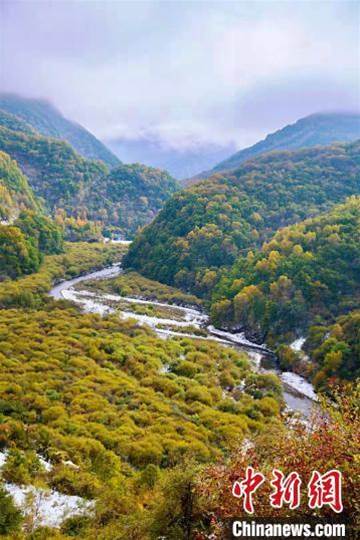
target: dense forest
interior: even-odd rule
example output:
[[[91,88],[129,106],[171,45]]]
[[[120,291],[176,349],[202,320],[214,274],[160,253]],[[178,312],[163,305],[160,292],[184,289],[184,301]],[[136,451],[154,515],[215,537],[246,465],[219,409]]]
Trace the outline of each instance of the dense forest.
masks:
[[[332,377],[343,379],[355,379],[359,376],[360,340],[360,320],[355,310],[360,305],[360,198],[353,196],[343,204],[335,206],[331,211],[280,230],[258,250],[250,251],[247,255],[239,258],[229,272],[224,272],[212,296],[211,311],[214,323],[222,326],[241,327],[252,338],[261,341],[265,340],[274,347],[281,342],[278,352],[282,369],[296,369],[306,375],[312,377],[316,386],[326,386]],[[304,361],[303,354],[298,354],[283,344],[298,336],[310,334],[304,348],[309,352],[311,363]],[[336,322],[336,317],[345,313],[350,313]]]
[[[199,295],[207,295],[212,290],[217,279],[217,271],[219,267],[232,265],[239,254],[260,245],[279,228],[319,213],[348,196],[359,192],[360,174],[360,142],[346,145],[341,144],[328,147],[270,154],[245,163],[238,169],[228,174],[218,175],[178,193],[169,200],[156,218],[134,241],[125,260],[125,265],[139,271],[148,277],[192,291]]]
[[[322,389],[326,388],[342,379],[355,380],[359,379],[360,375],[360,310],[356,309],[344,315],[339,316],[331,325],[314,325],[310,327],[308,337],[305,343],[305,349],[312,359],[310,371],[313,376],[313,384],[318,388]],[[296,367],[301,362],[301,357],[293,359]]]
[[[86,198],[85,203],[88,210],[88,216],[109,226],[105,228],[105,232],[110,232],[115,227],[119,228],[129,237],[133,237],[137,230],[145,224],[151,222],[166,201],[178,188],[174,179],[165,171],[139,164],[121,165],[112,171],[104,178],[97,178],[94,182],[89,193]]]
[[[0,152],[0,256],[0,279],[14,278],[37,271],[43,258],[44,254],[60,253],[63,248],[63,238],[62,229],[50,218],[44,214],[42,206],[34,194],[28,183],[27,179],[21,172],[14,161],[5,152]]]
[[[103,176],[107,173],[107,167],[99,162],[86,160],[76,153],[68,143],[55,139],[48,138],[37,134],[20,132],[0,126],[0,148],[16,160],[29,181],[36,194],[41,197],[49,211],[58,207],[72,210],[72,206],[81,205],[84,190],[94,177]]]
[[[102,230],[106,235],[117,234],[127,237],[133,236],[138,228],[151,221],[166,201],[178,188],[176,182],[166,172],[138,164],[130,165],[121,165],[110,172],[102,161],[91,161],[80,156],[68,143],[55,138],[46,137],[36,132],[15,116],[0,111],[0,149],[10,155],[18,164],[22,171],[28,178],[29,183],[47,211],[53,215],[65,230],[66,237],[70,240],[86,240],[90,241],[100,239]]]
[[[53,254],[62,252],[63,248],[63,237],[61,229],[47,216],[28,211],[23,211],[12,225],[0,225],[0,279],[3,280],[9,277],[13,279],[26,274],[30,274],[38,270],[43,259],[44,254]]]
[[[1,221],[10,222],[17,218],[21,210],[30,210],[39,211],[41,207],[39,202],[36,198],[26,178],[18,167],[15,161],[12,160],[8,154],[0,151],[0,217]]]
[[[243,325],[262,340],[282,336],[292,332],[303,332],[313,320],[326,321],[337,315],[358,305],[360,298],[360,197],[353,196],[344,203],[319,216],[279,230],[269,241],[264,243],[261,249],[252,251],[238,259],[229,272],[225,272],[215,290],[212,300],[213,317],[223,324]],[[232,304],[230,308],[223,299],[229,299]]]

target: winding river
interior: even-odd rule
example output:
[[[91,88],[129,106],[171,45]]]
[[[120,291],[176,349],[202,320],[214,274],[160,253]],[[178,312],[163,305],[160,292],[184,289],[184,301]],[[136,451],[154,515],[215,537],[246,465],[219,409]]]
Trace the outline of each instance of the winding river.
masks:
[[[289,409],[300,412],[303,416],[308,417],[317,399],[315,392],[311,384],[303,378],[293,373],[266,369],[261,365],[264,358],[271,356],[271,352],[265,347],[251,342],[241,333],[229,333],[209,325],[209,319],[207,315],[194,307],[186,307],[134,297],[127,297],[99,292],[78,287],[79,283],[113,278],[119,275],[122,271],[120,263],[113,266],[69,280],[62,282],[53,287],[49,294],[55,299],[66,299],[79,305],[83,311],[103,315],[119,312],[122,318],[129,318],[138,320],[142,324],[146,324],[155,330],[159,336],[165,338],[173,336],[190,337],[190,338],[212,340],[248,353],[256,370],[266,373],[268,372],[277,373],[283,384],[284,398]],[[143,313],[139,312],[138,306],[149,307],[161,310],[161,315]],[[186,330],[190,327],[190,331]]]

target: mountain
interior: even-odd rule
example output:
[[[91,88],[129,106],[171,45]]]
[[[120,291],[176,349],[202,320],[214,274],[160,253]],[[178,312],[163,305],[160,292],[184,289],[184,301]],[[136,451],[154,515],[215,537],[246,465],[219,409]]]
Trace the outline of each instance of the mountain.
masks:
[[[247,256],[240,256],[231,269],[223,274],[212,295],[211,304],[211,314],[213,323],[221,326],[241,328],[247,336],[260,342],[265,341],[273,347],[280,344],[277,350],[281,368],[285,370],[294,370],[312,379],[316,387],[327,388],[331,380],[340,379],[354,380],[359,374],[359,353],[360,321],[358,308],[360,304],[360,197],[352,196],[344,203],[333,207],[330,211],[282,229],[260,248],[249,252]],[[308,357],[300,350],[294,350],[285,344],[300,336],[307,336],[304,347]]]
[[[243,162],[260,154],[281,150],[289,150],[312,147],[319,145],[327,145],[337,142],[352,142],[360,138],[360,113],[317,113],[300,119],[295,123],[287,126],[269,135],[263,140],[257,143],[252,146],[239,151],[234,154],[227,159],[223,160],[210,170],[201,173],[194,178],[189,180],[187,183],[193,183],[199,179],[208,177],[217,172],[236,168]]]
[[[360,191],[360,142],[313,148],[291,152],[287,151],[266,154],[241,165],[238,169],[214,176],[174,195],[151,224],[145,228],[132,244],[124,261],[126,266],[138,270],[146,276],[171,285],[175,284],[198,294],[207,295],[211,292],[217,279],[217,268],[232,265],[239,254],[260,245],[274,233],[277,229],[327,210],[334,204]]]
[[[205,168],[214,165],[226,157],[235,150],[233,145],[220,146],[213,144],[205,144],[191,148],[178,148],[167,145],[157,137],[152,135],[145,137],[140,137],[136,139],[127,139],[123,138],[119,139],[106,141],[108,146],[115,154],[120,156],[125,163],[141,162],[149,166],[167,170],[175,178],[179,180],[185,179],[197,174]]]
[[[174,179],[166,171],[138,164],[122,165],[112,170],[107,176],[97,177],[85,198],[84,202],[88,209],[92,219],[101,221],[110,226],[118,228],[124,236],[131,237],[136,233],[138,228],[152,221],[171,195],[175,193],[179,187]]]
[[[331,321],[337,316],[358,306],[360,301],[360,196],[352,196],[343,203],[320,215],[281,229],[258,249],[253,250],[245,256],[240,256],[231,269],[225,273],[218,284],[212,297],[212,307],[213,317],[217,323],[245,328],[249,335],[255,335],[262,341],[266,339],[275,341],[293,332],[303,335],[311,324],[322,321]]]
[[[24,121],[42,135],[59,139],[66,141],[73,146],[76,151],[81,155],[89,159],[101,160],[110,167],[118,166],[121,162],[108,148],[86,129],[80,125],[65,118],[52,104],[45,100],[25,98],[14,94],[2,93],[0,96],[0,109],[11,114],[16,116]]]
[[[81,204],[83,191],[94,177],[103,176],[108,172],[107,167],[99,161],[89,161],[82,157],[67,143],[58,139],[46,137],[33,132],[18,131],[4,127],[0,124],[0,150],[8,153],[12,158],[16,160],[22,171],[28,178],[31,186],[36,194],[43,199],[45,205],[49,211],[53,211],[56,207],[74,207]]]
[[[163,171],[137,164],[131,165],[121,165],[109,172],[105,164],[99,161],[88,160],[79,155],[67,142],[41,135],[16,117],[0,110],[0,151],[6,152],[16,161],[35,193],[42,201],[48,213],[58,216],[64,227],[81,229],[93,239],[95,230],[89,231],[88,221],[98,222],[98,228],[117,233],[127,237],[134,235],[138,228],[148,223],[153,219],[164,203],[178,188],[175,180]],[[79,238],[78,234],[71,233],[69,239]],[[66,220],[70,217],[75,217],[77,222]],[[99,229],[95,236],[99,236]]]

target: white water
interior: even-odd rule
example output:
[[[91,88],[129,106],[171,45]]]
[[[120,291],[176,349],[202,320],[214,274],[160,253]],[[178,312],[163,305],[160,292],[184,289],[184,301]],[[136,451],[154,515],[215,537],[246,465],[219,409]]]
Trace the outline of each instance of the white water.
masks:
[[[133,297],[125,297],[113,294],[97,293],[85,290],[75,290],[73,286],[83,281],[113,278],[121,273],[121,266],[118,264],[111,267],[66,281],[56,286],[50,291],[50,295],[57,299],[62,298],[76,302],[85,312],[96,313],[103,315],[117,312],[113,306],[120,302],[129,304],[129,309],[118,308],[119,315],[125,319],[135,319],[141,324],[145,324],[154,329],[159,336],[164,338],[173,336],[186,337],[199,340],[210,340],[241,349],[246,350],[250,357],[255,368],[261,365],[262,353],[269,352],[263,345],[259,345],[247,340],[243,333],[231,333],[216,328],[208,324],[209,319],[207,315],[194,308],[186,307]],[[309,415],[312,405],[317,399],[312,385],[302,377],[293,373],[278,373],[284,384],[284,398],[289,408],[300,411],[305,415]],[[139,304],[172,310],[178,315],[181,314],[182,320],[136,313],[130,309],[131,304]],[[180,331],[181,327],[191,326],[197,329],[206,330],[207,335],[197,335]],[[305,338],[300,338],[290,345],[295,350],[301,350]]]
[[[318,398],[311,383],[305,380],[304,378],[297,374],[292,372],[282,372],[280,375],[281,380],[287,385],[291,387],[296,389],[300,394],[305,396],[314,401],[318,401]]]
[[[290,348],[294,351],[297,352],[301,351],[306,339],[305,337],[301,337],[297,339],[290,344]]]

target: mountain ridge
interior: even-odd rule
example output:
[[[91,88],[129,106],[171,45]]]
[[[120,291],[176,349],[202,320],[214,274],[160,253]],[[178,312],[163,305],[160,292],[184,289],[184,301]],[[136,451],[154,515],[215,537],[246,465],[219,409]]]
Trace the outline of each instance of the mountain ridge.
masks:
[[[281,151],[262,155],[245,162],[236,170],[219,173],[176,194],[168,201],[153,222],[138,235],[125,258],[125,264],[151,278],[206,296],[212,290],[218,268],[232,265],[241,250],[247,250],[262,243],[278,229],[328,210],[334,204],[351,195],[360,193],[360,141],[353,143],[292,151]]]
[[[44,99],[25,98],[19,95],[8,93],[0,93],[0,108],[6,112],[11,114],[26,122],[42,135],[57,138],[65,141],[72,145],[79,154],[88,159],[94,159],[103,161],[107,166],[112,167],[119,165],[121,162],[108,148],[89,131],[78,123],[68,119],[49,101]]]
[[[270,152],[284,150],[292,150],[332,144],[336,142],[352,142],[360,138],[360,113],[356,112],[343,112],[339,111],[329,113],[323,112],[315,113],[299,119],[295,122],[287,125],[269,134],[263,139],[251,146],[240,150],[221,162],[211,169],[203,172],[184,182],[185,185],[190,185],[202,179],[222,171],[234,169],[242,163],[254,157]]]
[[[10,155],[16,161],[22,172],[28,179],[33,191],[41,200],[48,213],[59,217],[64,225],[69,227],[84,230],[96,225],[98,238],[102,229],[110,234],[120,234],[126,237],[135,234],[136,230],[152,220],[163,205],[166,199],[178,189],[176,181],[165,171],[137,164],[129,165],[121,164],[110,170],[102,161],[89,160],[79,155],[69,143],[55,138],[47,137],[27,128],[27,124],[10,114],[0,111],[0,149]],[[75,237],[71,233],[70,240]]]

